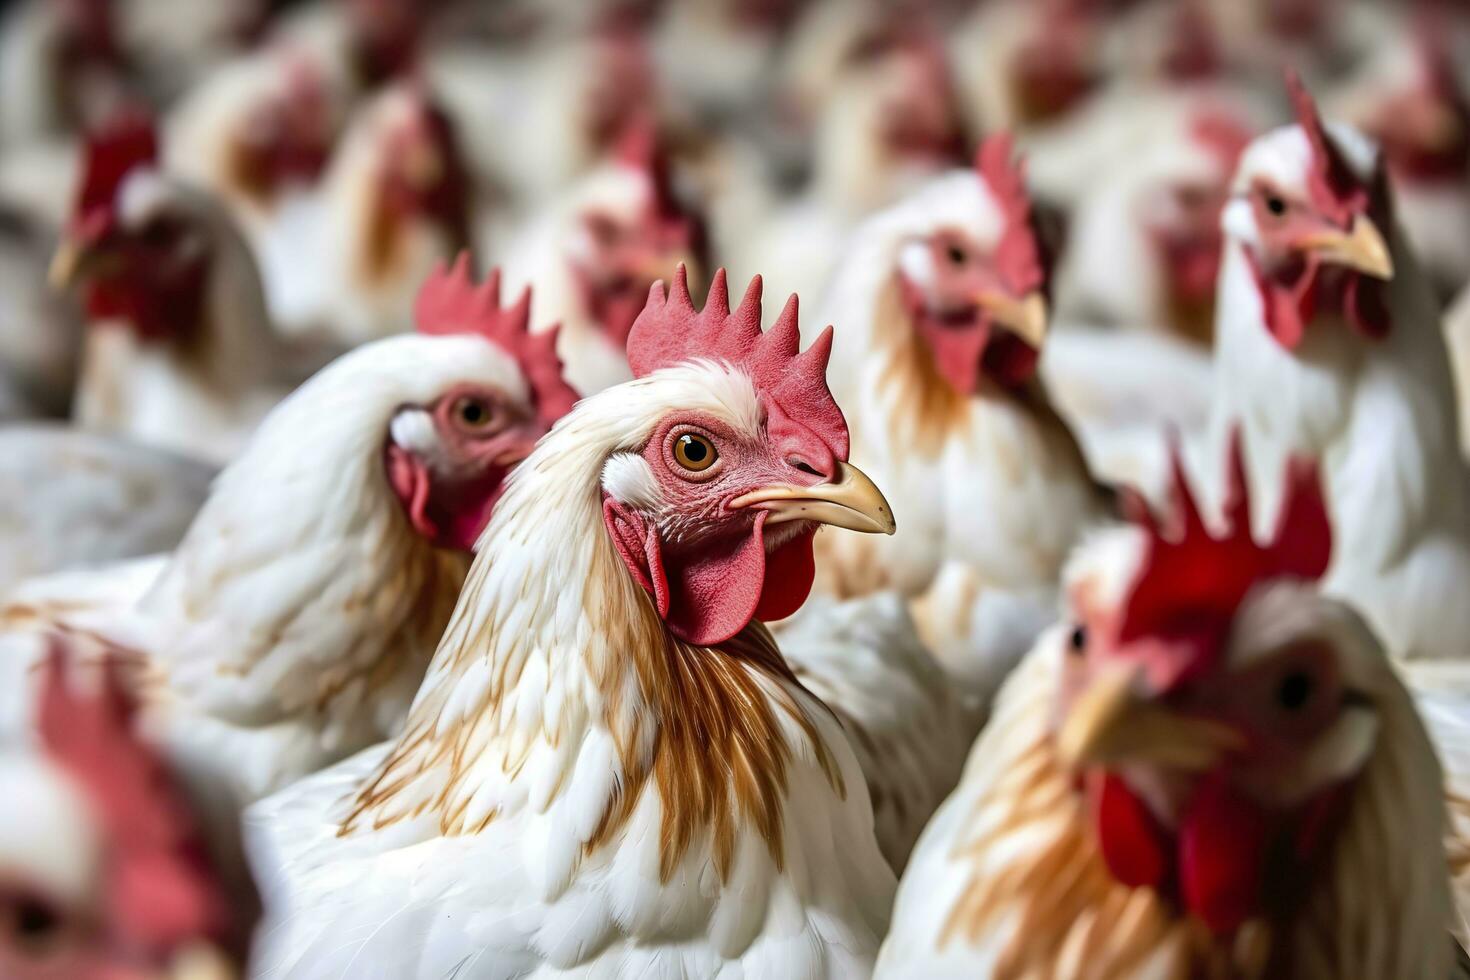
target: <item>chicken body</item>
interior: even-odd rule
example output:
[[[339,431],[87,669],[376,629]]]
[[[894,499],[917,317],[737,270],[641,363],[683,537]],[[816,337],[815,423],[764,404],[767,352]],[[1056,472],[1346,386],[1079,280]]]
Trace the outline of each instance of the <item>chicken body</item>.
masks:
[[[1041,282],[1016,289],[988,286],[988,304],[1001,304],[1008,312],[992,312],[961,284],[947,291],[948,242],[934,236],[955,235],[963,267],[984,276],[1008,221],[984,179],[968,170],[939,178],[911,198],[869,220],[853,238],[818,320],[839,325],[833,377],[851,413],[855,457],[880,474],[903,518],[902,530],[890,539],[831,540],[821,571],[828,591],[849,596],[890,587],[910,596],[930,595],[918,613],[926,638],[977,709],[981,707],[1054,610],[1054,589],[1062,563],[1081,530],[1104,514],[1106,506],[1069,431],[1031,376],[1003,381],[980,366],[982,350],[933,352],[934,337],[986,330],[994,349],[1021,343],[1018,332],[1046,328],[1020,320],[1022,307],[1038,302]],[[904,290],[916,290],[965,319],[948,334],[925,334]],[[946,363],[971,373],[963,388],[946,375]],[[1012,346],[1014,357],[1031,356]]]
[[[1301,125],[1278,129],[1256,140],[1246,152],[1233,185],[1237,195],[1224,214],[1227,243],[1221,274],[1214,418],[1217,434],[1238,423],[1251,449],[1250,470],[1267,521],[1276,513],[1277,494],[1270,477],[1290,453],[1321,456],[1337,530],[1335,561],[1326,588],[1358,604],[1396,658],[1458,658],[1460,638],[1470,631],[1470,608],[1458,599],[1470,584],[1470,482],[1460,461],[1455,394],[1435,297],[1399,227],[1383,221],[1382,182],[1370,192],[1374,217],[1359,215],[1353,230],[1366,241],[1366,221],[1383,234],[1368,257],[1333,259],[1330,244],[1304,253],[1320,263],[1318,276],[1357,275],[1363,290],[1376,289],[1387,318],[1387,332],[1375,337],[1324,302],[1290,347],[1272,333],[1256,272],[1257,254],[1271,248],[1271,218],[1265,216],[1262,194],[1278,194],[1289,210],[1282,222],[1311,209],[1305,190],[1314,157]],[[1368,187],[1378,160],[1373,148],[1355,131],[1331,126],[1329,136],[1362,186]]]

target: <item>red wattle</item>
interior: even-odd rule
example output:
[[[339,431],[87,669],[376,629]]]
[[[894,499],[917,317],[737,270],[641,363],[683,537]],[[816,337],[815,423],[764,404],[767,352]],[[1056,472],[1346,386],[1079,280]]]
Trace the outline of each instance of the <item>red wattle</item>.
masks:
[[[431,541],[437,540],[440,530],[427,513],[429,500],[430,482],[426,467],[417,457],[395,445],[390,444],[387,450],[387,473],[390,485],[399,499],[412,526],[419,534]]]
[[[1170,846],[1167,833],[1141,799],[1137,797],[1121,778],[1111,773],[1099,772],[1087,776],[1089,795],[1092,801],[1095,827],[1102,856],[1113,877],[1122,884],[1132,887],[1150,887],[1159,889],[1164,883],[1169,863],[1168,852]]]
[[[1179,879],[1182,902],[1215,933],[1228,936],[1259,910],[1271,829],[1268,814],[1233,789],[1222,771],[1205,777],[1184,810],[1179,829]]]
[[[780,620],[794,614],[806,600],[814,583],[815,567],[813,548],[814,528],[771,552],[767,557],[765,579],[754,618],[764,621]]]
[[[991,328],[984,322],[974,325],[949,326],[928,315],[920,314],[917,319],[921,334],[929,348],[936,368],[948,384],[961,394],[972,395],[978,390],[981,373],[981,362],[990,338]]]

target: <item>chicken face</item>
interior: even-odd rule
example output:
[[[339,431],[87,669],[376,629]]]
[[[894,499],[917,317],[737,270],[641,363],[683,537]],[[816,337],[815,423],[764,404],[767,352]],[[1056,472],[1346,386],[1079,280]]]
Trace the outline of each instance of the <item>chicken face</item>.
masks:
[[[993,248],[988,249],[960,230],[945,229],[905,245],[899,260],[899,281],[902,298],[941,375],[959,392],[972,395],[979,387],[981,375],[1006,388],[1021,386],[1033,376],[1047,321],[1045,299],[1038,290],[1014,290],[996,267]]]
[[[1051,5],[1051,13],[1038,19],[1034,33],[1014,51],[1010,60],[1011,99],[1018,121],[1024,124],[1042,123],[1060,118],[1075,107],[1097,87],[1102,77],[1095,58],[1099,28],[1085,4],[1061,0]]]
[[[471,551],[502,492],[506,476],[532,449],[546,429],[522,401],[495,387],[466,383],[452,388],[430,404],[400,409],[391,420],[386,457],[388,479],[414,529],[436,546]]]
[[[529,334],[530,293],[528,289],[513,305],[501,307],[498,269],[478,286],[470,274],[468,254],[461,254],[453,268],[439,267],[424,284],[414,306],[418,332],[436,336],[475,335],[494,345],[504,356],[501,384],[463,382],[451,386],[428,404],[400,408],[391,420],[385,458],[388,480],[416,531],[440,547],[471,551],[500,496],[510,469],[526,457],[552,424],[569,410],[578,397],[562,379],[562,366],[555,353],[556,331]]]
[[[336,120],[326,82],[319,67],[304,58],[286,64],[282,89],[269,91],[249,109],[233,139],[228,159],[229,179],[248,199],[266,203],[291,183],[310,184],[318,178],[326,164],[336,133]]]
[[[418,89],[404,89],[391,93],[383,105],[375,159],[378,170],[375,233],[371,235],[372,268],[384,267],[391,256],[396,230],[415,221],[426,221],[448,237],[450,250],[456,251],[469,242],[470,182],[449,117]]]
[[[989,139],[979,152],[978,169],[997,213],[985,224],[986,236],[956,228],[942,228],[906,243],[899,252],[897,274],[900,296],[939,373],[957,391],[968,396],[979,390],[983,378],[1008,390],[1024,385],[1032,378],[1048,323],[1041,252],[1020,173],[1010,162],[1010,141],[1003,137]]]
[[[1375,694],[1384,675],[1382,652],[1358,616],[1316,592],[1315,581],[1326,569],[1331,531],[1315,469],[1293,466],[1280,528],[1269,546],[1252,542],[1238,442],[1232,448],[1228,531],[1219,537],[1205,527],[1176,463],[1174,526],[1164,531],[1149,516],[1140,530],[1124,531],[1094,555],[1103,560],[1070,577],[1075,626],[1068,641],[1056,725],[1058,754],[1079,775],[1104,860],[1119,882],[1175,894],[1182,907],[1220,934],[1229,934],[1247,920],[1277,912],[1330,835],[1376,742]],[[1131,581],[1123,585],[1100,570],[1108,563],[1132,569]]]
[[[210,238],[174,186],[158,172],[156,140],[151,124],[132,116],[119,120],[89,143],[86,173],[78,204],[51,266],[51,281],[58,289],[82,283],[90,317],[129,325],[140,337],[151,339],[180,338],[200,322],[211,255]]]
[[[965,128],[957,94],[942,48],[936,40],[926,37],[908,40],[897,48],[895,69],[898,83],[884,108],[880,125],[884,142],[893,158],[926,169],[962,162],[966,149]]]
[[[1308,323],[1319,315],[1338,315],[1361,336],[1382,338],[1391,326],[1381,286],[1394,275],[1391,253],[1382,230],[1388,224],[1389,206],[1387,186],[1379,170],[1368,183],[1352,168],[1321,123],[1310,97],[1293,75],[1288,84],[1297,107],[1299,127],[1268,136],[1248,149],[1234,180],[1234,197],[1222,221],[1228,236],[1244,243],[1262,298],[1267,324],[1276,340],[1291,350],[1302,341]],[[1278,146],[1299,134],[1306,137],[1302,143]]]
[[[675,409],[662,414],[640,447],[610,457],[603,472],[604,520],[611,538],[633,578],[652,595],[659,613],[674,634],[688,642],[707,645],[725,641],[755,619],[778,619],[792,614],[806,598],[813,580],[812,537],[819,523],[884,534],[893,532],[892,512],[880,492],[860,471],[845,462],[848,433],[823,380],[830,335],[799,355],[794,301],[767,334],[760,331],[760,280],[755,280],[735,314],[729,313],[723,271],[716,274],[704,312],[694,313],[682,269],[667,300],[657,286],[629,339],[630,361],[637,377],[669,367],[657,376],[672,388],[676,382],[687,388],[679,402],[702,407]],[[688,357],[710,358],[690,366]]]
[[[623,346],[653,283],[679,264],[699,265],[704,257],[703,222],[677,199],[672,186],[667,156],[649,122],[641,121],[623,136],[617,156],[618,202],[592,203],[581,212],[567,252],[569,264],[586,312],[612,340]]]

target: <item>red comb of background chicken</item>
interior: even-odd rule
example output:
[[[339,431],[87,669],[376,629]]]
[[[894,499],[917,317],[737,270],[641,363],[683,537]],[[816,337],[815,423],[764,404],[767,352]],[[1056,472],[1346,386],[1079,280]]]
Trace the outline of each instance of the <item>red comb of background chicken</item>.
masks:
[[[1307,138],[1312,152],[1313,165],[1308,176],[1308,190],[1314,204],[1321,213],[1346,228],[1357,214],[1365,213],[1369,203],[1368,190],[1352,171],[1341,153],[1324,128],[1314,100],[1295,71],[1288,68],[1284,81],[1299,124]]]
[[[482,284],[476,284],[470,272],[470,256],[462,251],[451,268],[440,262],[421,287],[415,302],[414,316],[418,332],[427,335],[479,334],[514,357],[530,385],[539,418],[549,425],[567,413],[580,397],[564,380],[561,362],[556,352],[557,327],[535,335],[529,330],[530,290],[528,286],[511,307],[500,306],[500,270],[493,269]]]
[[[660,236],[670,243],[687,245],[702,263],[707,258],[704,226],[701,218],[684,207],[674,190],[671,163],[667,149],[660,135],[656,121],[647,112],[638,112],[624,125],[618,137],[613,158],[621,165],[645,175],[651,191],[643,217],[660,230]]]
[[[1003,132],[985,138],[977,152],[975,167],[1003,211],[1005,228],[995,252],[996,265],[1009,286],[1019,295],[1032,290],[1045,289],[1048,283],[1047,264],[1032,218],[1032,203],[1025,183],[1023,165],[1013,158],[1013,142],[1010,134]]]
[[[100,689],[83,693],[68,675],[68,654],[60,639],[53,639],[44,670],[36,727],[46,755],[81,786],[98,816],[106,842],[105,897],[110,925],[129,946],[159,957],[198,941],[231,939],[231,907],[208,862],[194,818],[159,753],[139,737],[135,729],[136,702],[123,684],[115,656],[110,652],[99,670]]]
[[[79,221],[96,209],[110,206],[124,178],[137,167],[156,165],[158,160],[158,142],[156,130],[151,117],[141,110],[127,109],[117,114],[87,138],[85,151],[84,174],[73,218]]]
[[[636,378],[659,369],[698,359],[724,361],[749,375],[767,411],[767,426],[773,436],[811,434],[837,459],[847,460],[849,438],[845,419],[827,387],[825,373],[831,349],[832,327],[827,327],[807,350],[801,353],[797,297],[793,294],[768,332],[761,329],[761,278],[753,277],[739,306],[730,312],[725,269],[716,271],[703,311],[695,311],[688,287],[686,270],[682,263],[676,271],[671,294],[666,294],[663,282],[654,283],[646,305],[631,329],[627,345],[629,364]]]
[[[1205,524],[1184,471],[1177,444],[1171,445],[1173,509],[1168,529],[1140,501],[1134,500],[1131,517],[1147,532],[1147,552],[1124,609],[1118,640],[1121,645],[1148,636],[1177,642],[1190,650],[1191,661],[1168,672],[1174,683],[1208,668],[1231,619],[1253,585],[1281,576],[1316,581],[1326,570],[1331,552],[1331,528],[1317,466],[1306,461],[1290,460],[1284,475],[1286,486],[1275,532],[1267,546],[1258,545],[1252,537],[1249,500],[1239,430],[1230,439],[1224,507],[1225,529],[1217,536]]]

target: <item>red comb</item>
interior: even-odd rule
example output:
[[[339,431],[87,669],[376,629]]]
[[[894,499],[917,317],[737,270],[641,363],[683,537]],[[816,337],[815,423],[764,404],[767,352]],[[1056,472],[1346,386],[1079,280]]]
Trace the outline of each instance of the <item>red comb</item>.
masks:
[[[715,272],[703,311],[695,311],[687,282],[687,269],[681,264],[676,271],[671,292],[667,293],[661,280],[653,285],[646,305],[630,331],[627,345],[628,361],[635,377],[643,377],[659,369],[699,359],[725,362],[749,375],[766,408],[768,432],[796,435],[811,433],[835,458],[846,460],[850,440],[845,420],[826,384],[826,369],[831,350],[832,328],[828,326],[805,352],[800,351],[797,296],[793,294],[769,330],[761,331],[761,278],[753,277],[738,307],[731,313],[725,269]]]
[[[473,282],[468,252],[461,252],[451,268],[440,262],[422,286],[415,301],[414,316],[419,333],[435,336],[467,334],[481,335],[514,357],[529,383],[538,415],[548,426],[567,413],[580,396],[564,381],[561,362],[556,353],[557,328],[534,334],[529,330],[530,290],[528,286],[511,307],[500,306],[500,270],[492,270],[482,285]]]
[[[1013,142],[1010,133],[1002,132],[986,138],[977,151],[975,167],[1000,206],[1005,220],[1005,228],[995,252],[996,264],[1009,286],[1018,294],[1047,287],[1047,266],[1032,219],[1032,203],[1025,183],[1023,165],[1013,158]]]
[[[1185,473],[1176,442],[1171,445],[1173,511],[1168,529],[1145,507],[1135,507],[1130,517],[1148,534],[1147,553],[1125,606],[1118,638],[1121,644],[1147,637],[1197,641],[1200,657],[1178,675],[1193,675],[1207,666],[1237,609],[1254,585],[1278,577],[1317,581],[1326,570],[1331,554],[1331,526],[1316,464],[1300,460],[1289,460],[1284,476],[1286,488],[1275,532],[1267,546],[1258,545],[1251,536],[1250,506],[1239,429],[1232,432],[1229,444],[1223,534],[1216,535],[1206,526]]]
[[[68,653],[60,639],[52,639],[44,669],[36,726],[46,754],[81,786],[100,817],[107,843],[107,899],[113,923],[131,943],[155,953],[173,950],[192,941],[224,938],[230,927],[229,904],[207,862],[194,818],[158,751],[141,739],[135,728],[136,701],[120,677],[116,651],[108,651],[100,665],[100,689],[83,694],[68,674]]]
[[[128,109],[116,115],[86,138],[84,174],[73,216],[78,221],[97,208],[110,206],[124,178],[137,167],[156,165],[158,160],[158,141],[155,127],[151,118],[140,110]]]
[[[1369,201],[1368,192],[1362,181],[1353,173],[1340,151],[1325,130],[1313,99],[1294,70],[1287,68],[1285,84],[1298,121],[1311,147],[1313,165],[1308,177],[1308,190],[1314,204],[1321,213],[1346,228],[1355,215],[1367,212]]]

